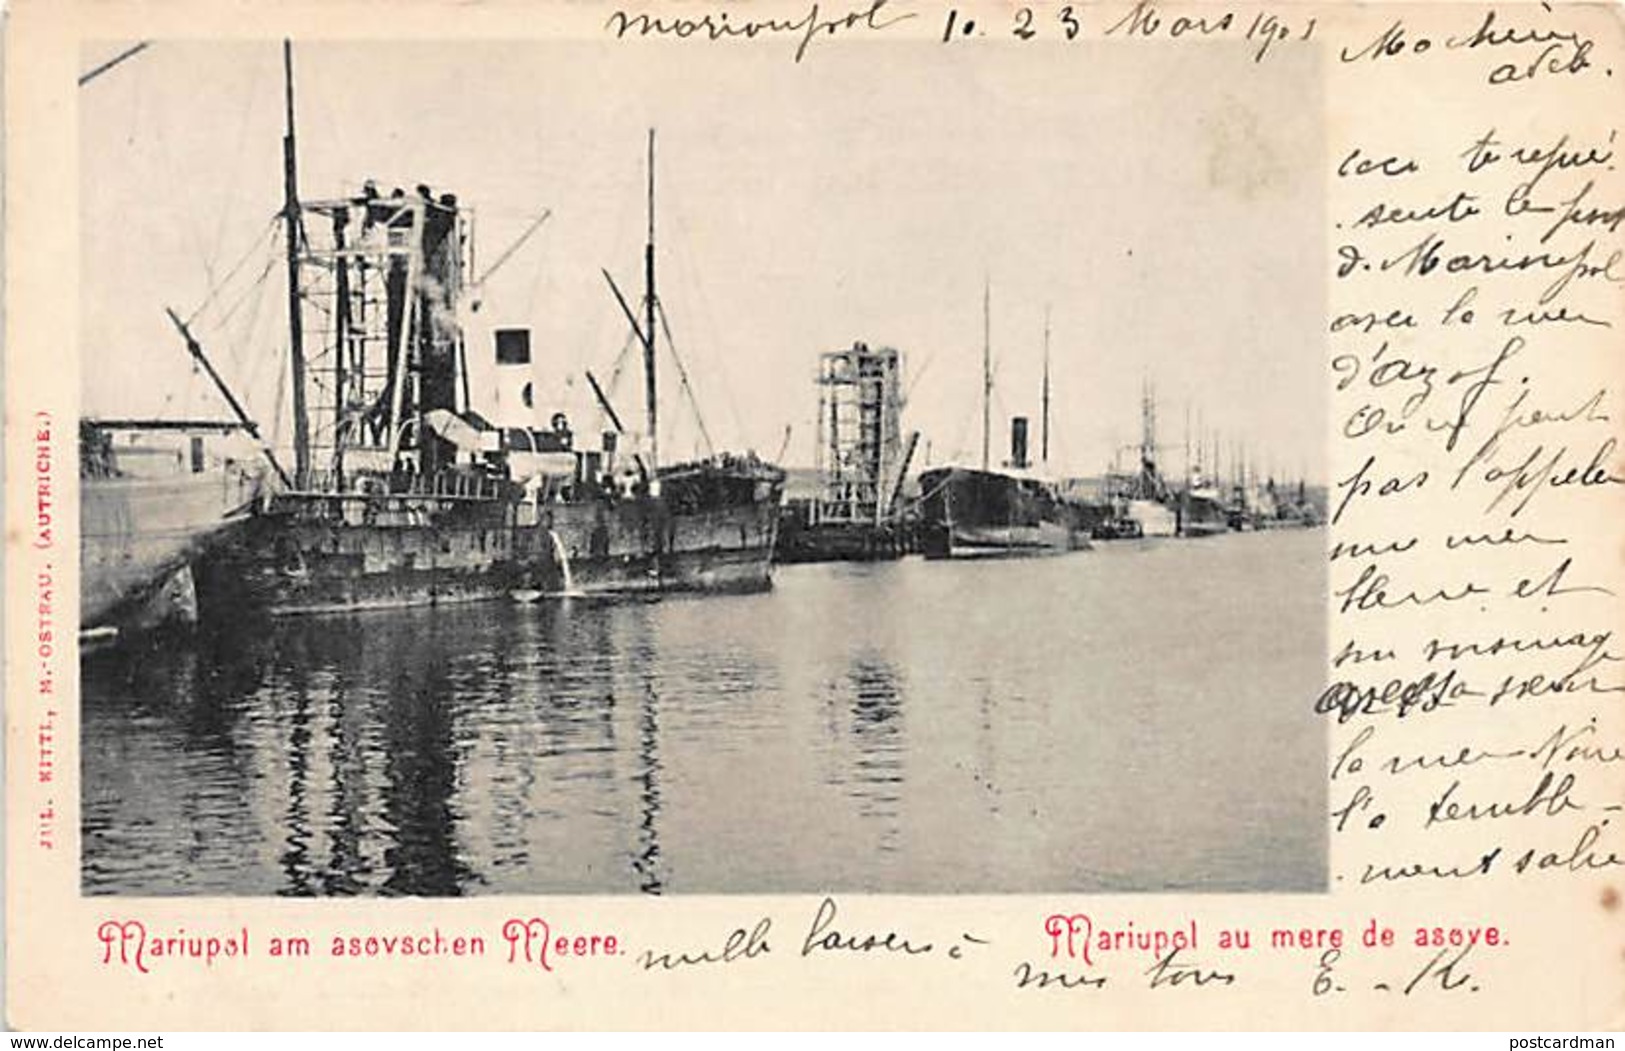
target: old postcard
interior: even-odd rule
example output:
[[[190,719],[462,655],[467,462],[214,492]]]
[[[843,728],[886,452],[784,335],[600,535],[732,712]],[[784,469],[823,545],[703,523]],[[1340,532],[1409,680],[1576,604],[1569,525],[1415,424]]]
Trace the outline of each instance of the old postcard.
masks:
[[[978,0],[590,0],[568,3],[29,3],[14,6],[6,34],[7,1021],[26,1029],[985,1027],[1600,1030],[1625,1022],[1625,461],[1620,452],[1625,322],[1625,18],[1605,4],[991,3]]]

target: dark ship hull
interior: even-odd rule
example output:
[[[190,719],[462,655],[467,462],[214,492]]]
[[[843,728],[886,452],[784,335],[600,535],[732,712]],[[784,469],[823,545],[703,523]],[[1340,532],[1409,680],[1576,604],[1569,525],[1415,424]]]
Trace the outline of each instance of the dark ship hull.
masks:
[[[81,481],[80,510],[81,628],[90,628],[122,621],[134,613],[175,574],[226,532],[241,525],[243,504],[252,498],[252,490],[236,476],[223,470],[194,475],[179,475],[172,478],[94,478]]]
[[[819,525],[797,529],[792,535],[781,538],[775,559],[782,563],[797,563],[842,561],[863,562],[896,560],[903,556],[906,544],[904,536],[897,530],[884,526],[840,525]]]
[[[837,561],[881,561],[899,559],[909,547],[909,531],[905,523],[883,524],[842,521],[813,523],[809,521],[812,505],[811,501],[792,501],[780,510],[775,562],[783,564]]]
[[[1185,496],[1180,509],[1179,533],[1183,536],[1194,537],[1214,535],[1231,531],[1227,510],[1215,497],[1198,493]]]
[[[949,466],[921,473],[921,549],[928,559],[1055,554],[1088,547],[1088,529],[1082,525],[1079,513],[1042,481],[1004,473]]]
[[[536,505],[506,499],[407,494],[375,495],[281,494],[237,536],[206,554],[195,568],[200,607],[218,619],[234,612],[279,615],[343,612],[555,595],[593,595],[695,591],[754,591],[769,588],[780,480],[774,476],[709,478],[709,501],[699,505],[678,485],[667,495]]]
[[[1071,522],[1082,536],[1091,539],[1099,539],[1112,533],[1114,519],[1114,509],[1109,503],[1076,497],[1066,497],[1065,503]]]

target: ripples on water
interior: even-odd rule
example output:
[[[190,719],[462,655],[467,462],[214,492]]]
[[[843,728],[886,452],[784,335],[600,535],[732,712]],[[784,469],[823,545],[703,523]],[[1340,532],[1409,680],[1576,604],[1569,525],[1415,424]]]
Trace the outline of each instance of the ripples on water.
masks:
[[[1323,533],[1304,531],[1102,546],[1095,551],[1032,561],[783,566],[771,594],[644,601],[571,600],[288,620],[254,632],[88,656],[83,665],[83,883],[88,894],[419,895],[574,892],[1000,892],[1156,890],[1319,891],[1325,882],[1325,733],[1311,712],[1326,663]]]

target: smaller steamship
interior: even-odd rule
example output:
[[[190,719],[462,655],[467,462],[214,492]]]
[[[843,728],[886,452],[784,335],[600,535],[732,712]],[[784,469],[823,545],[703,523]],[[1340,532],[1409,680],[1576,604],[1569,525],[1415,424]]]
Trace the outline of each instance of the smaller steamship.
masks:
[[[984,290],[982,461],[980,467],[947,466],[924,471],[919,477],[922,552],[928,559],[1049,554],[1088,548],[1095,509],[1065,497],[1055,482],[1035,472],[1028,453],[1028,418],[1019,415],[1011,420],[1011,457],[1000,470],[989,465],[992,376],[990,326],[990,291]],[[1049,409],[1048,327],[1046,323],[1041,460],[1048,461]]]

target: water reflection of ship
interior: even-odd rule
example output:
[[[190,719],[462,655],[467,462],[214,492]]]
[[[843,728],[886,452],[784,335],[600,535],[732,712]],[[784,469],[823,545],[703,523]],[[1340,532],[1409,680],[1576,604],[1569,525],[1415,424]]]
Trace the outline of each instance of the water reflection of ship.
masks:
[[[272,826],[285,830],[279,861],[284,881],[279,893],[295,895],[350,895],[369,891],[388,895],[449,896],[464,893],[475,879],[460,847],[456,803],[465,750],[458,743],[459,705],[447,702],[452,667],[445,657],[455,649],[455,628],[435,618],[422,618],[382,633],[358,623],[329,624],[322,631],[274,630],[275,655],[251,696],[259,705],[274,697],[275,722],[251,740],[267,753],[256,764],[286,771],[285,812]],[[382,840],[375,834],[380,827],[393,832]]]
[[[228,617],[252,607],[287,613],[427,604],[562,591],[566,576],[579,591],[751,590],[767,587],[783,473],[752,456],[716,455],[690,463],[662,464],[658,454],[657,333],[671,333],[655,288],[653,132],[649,141],[649,225],[641,319],[614,290],[643,349],[647,424],[643,449],[621,449],[631,436],[595,380],[592,385],[611,424],[599,449],[581,448],[562,413],[546,428],[494,424],[472,405],[460,300],[473,280],[467,215],[453,194],[379,192],[371,183],[356,196],[322,200],[299,199],[294,143],[291,51],[285,46],[288,128],[285,140],[284,209],[294,452],[291,486],[273,494],[230,543],[215,546],[197,565],[200,603]],[[529,331],[495,332],[498,365],[529,366]]]
[[[210,798],[248,799],[260,779],[252,762],[243,762],[234,742],[241,711],[229,702],[235,689],[259,674],[244,650],[236,649],[215,662],[212,654],[183,647],[168,650],[155,660],[127,660],[119,651],[86,651],[81,670],[83,720],[110,725],[109,732],[83,734],[80,748],[83,777],[80,824],[83,894],[171,894],[187,892],[273,893],[276,886],[231,878],[244,854],[242,841],[208,804]],[[183,844],[153,833],[186,828]],[[204,778],[211,788],[202,794],[188,787],[194,778]],[[143,776],[151,769],[164,769],[164,777]],[[180,882],[173,879],[177,867],[187,875]]]
[[[119,872],[119,886],[161,893],[209,888],[232,893],[453,895],[536,887],[527,881],[544,872],[550,889],[575,890],[602,885],[603,873],[573,852],[596,827],[607,837],[636,844],[623,815],[647,813],[642,797],[626,798],[628,779],[617,760],[615,706],[624,686],[606,687],[598,661],[583,672],[581,654],[614,654],[606,607],[545,604],[520,610],[408,611],[381,618],[279,622],[263,632],[201,635],[168,645],[162,660],[147,660],[128,649],[101,654],[87,666],[98,720],[141,720],[143,733],[97,733],[89,744],[102,785],[86,791],[87,874],[111,855],[119,867],[153,865],[160,883],[146,884]],[[119,786],[121,799],[108,799],[104,781],[128,765],[113,749],[150,739],[156,723],[186,758],[183,778],[148,778]],[[188,832],[156,841],[169,856],[128,850],[131,817],[139,828]],[[188,884],[189,876],[198,851],[206,852],[208,883]],[[133,714],[120,702],[131,695],[148,700]],[[562,807],[557,787],[567,781],[573,807]],[[151,768],[161,760],[143,755],[136,765]],[[106,820],[108,809],[126,815],[122,822]],[[103,841],[122,828],[122,842]]]
[[[659,751],[659,699],[652,681],[646,684],[641,696],[638,714],[638,773],[636,778],[638,798],[637,850],[631,862],[640,890],[649,894],[660,894],[666,883],[659,835],[659,820],[661,809],[661,780],[663,771]]]
[[[635,755],[638,732],[629,722],[643,717],[641,668],[648,666],[646,606],[566,602],[467,615],[469,623],[487,626],[471,648],[483,656],[450,684],[455,692],[481,696],[466,712],[457,740],[464,757],[455,801],[460,847],[478,866],[472,876],[482,893],[534,892],[538,887],[565,892],[602,888],[608,880],[618,889],[633,889],[643,881],[637,869],[642,835],[633,822],[643,820],[645,769]],[[627,862],[605,867],[606,857]]]
[[[901,833],[901,798],[905,774],[904,751],[906,735],[903,723],[903,685],[900,671],[890,662],[875,654],[858,654],[852,658],[844,680],[832,683],[828,695],[830,704],[844,704],[846,729],[856,753],[848,773],[840,775],[848,796],[857,803],[859,817],[874,824],[875,847],[884,853],[898,850]],[[842,724],[831,711],[831,730]]]
[[[879,812],[890,818],[896,819],[900,795],[898,787],[903,781],[901,746],[903,740],[900,677],[898,670],[887,661],[871,658],[854,662],[851,672],[854,698],[853,707],[853,730],[864,758],[859,763],[863,783],[874,788],[868,797]]]
[[[394,788],[384,798],[383,819],[397,831],[384,856],[389,875],[380,886],[383,893],[422,896],[447,896],[462,893],[472,876],[458,845],[458,820],[453,808],[458,791],[461,749],[454,728],[459,705],[447,701],[456,695],[449,684],[447,664],[442,661],[427,661],[407,675],[397,670],[385,703],[383,746],[386,780]],[[431,635],[442,626],[433,620],[425,626]]]
[[[1061,553],[1087,547],[1094,517],[1086,505],[1067,499],[1055,482],[1033,466],[1028,449],[1028,418],[1021,416],[1012,417],[1010,458],[1001,470],[990,464],[990,429],[993,386],[990,292],[985,286],[983,305],[982,447],[980,467],[944,466],[920,473],[921,548],[927,558],[936,559]],[[1046,319],[1041,453],[1038,468],[1047,468],[1049,447],[1049,409],[1048,324]]]

